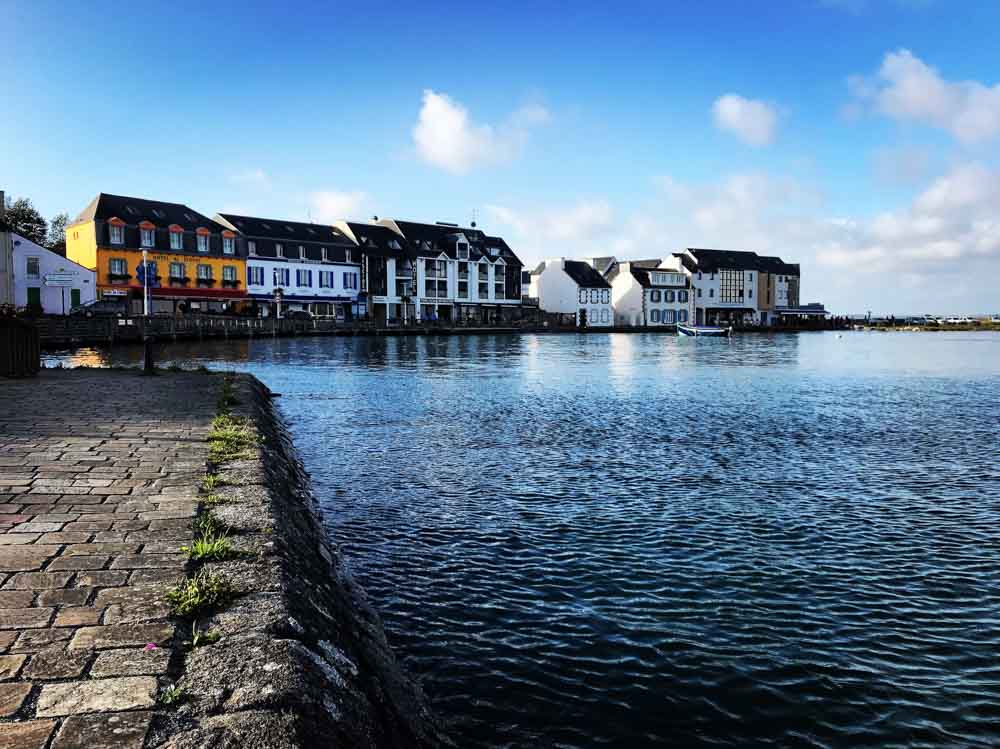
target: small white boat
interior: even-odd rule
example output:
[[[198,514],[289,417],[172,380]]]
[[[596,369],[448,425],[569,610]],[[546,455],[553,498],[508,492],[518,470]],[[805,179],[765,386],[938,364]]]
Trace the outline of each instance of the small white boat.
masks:
[[[705,326],[703,325],[691,325],[677,324],[677,330],[680,335],[692,337],[727,337],[731,336],[733,331],[732,327]]]

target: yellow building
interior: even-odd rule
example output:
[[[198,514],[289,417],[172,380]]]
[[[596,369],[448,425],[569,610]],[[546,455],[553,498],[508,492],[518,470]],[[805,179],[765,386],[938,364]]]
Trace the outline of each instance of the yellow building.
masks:
[[[185,205],[100,193],[66,230],[67,258],[97,272],[98,298],[127,300],[133,313],[142,312],[142,252],[147,252],[152,313],[172,313],[202,311],[236,311],[246,300],[246,259],[240,255],[234,232]]]

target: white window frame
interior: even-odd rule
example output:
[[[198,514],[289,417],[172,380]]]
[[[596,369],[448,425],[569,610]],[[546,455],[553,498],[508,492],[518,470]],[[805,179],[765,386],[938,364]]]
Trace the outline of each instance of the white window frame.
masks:
[[[281,243],[275,243],[276,256],[280,258],[285,258],[284,251],[284,245]]]
[[[229,255],[235,254],[235,237],[223,237],[223,253]]]
[[[144,248],[153,248],[155,245],[155,229],[148,229],[140,228],[140,246]]]
[[[229,282],[238,281],[238,275],[236,266],[224,265],[222,269],[222,280]]]
[[[110,243],[117,245],[124,245],[124,227],[117,224],[109,224],[110,236]]]
[[[175,250],[183,250],[183,232],[171,231],[169,232],[170,238],[170,249]]]
[[[247,245],[248,251],[248,255],[252,256],[256,256],[256,242],[252,240],[248,240]]]
[[[212,271],[212,266],[209,264],[205,264],[199,263],[197,266],[197,280],[213,280]]]
[[[41,279],[41,256],[30,256],[26,258],[25,268],[26,278],[33,279]],[[30,269],[33,260],[37,268],[33,274]]]
[[[209,236],[205,234],[197,234],[197,251],[203,253],[207,253],[209,250]]]

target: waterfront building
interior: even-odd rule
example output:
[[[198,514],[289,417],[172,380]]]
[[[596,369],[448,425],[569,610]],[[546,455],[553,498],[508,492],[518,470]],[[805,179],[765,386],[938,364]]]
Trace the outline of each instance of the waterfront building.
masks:
[[[674,326],[678,323],[686,323],[690,321],[691,299],[690,273],[676,262],[676,258],[672,256],[665,260],[659,259],[612,262],[603,275],[611,285],[615,325],[650,327]]]
[[[588,262],[558,258],[544,260],[532,271],[529,297],[537,298],[540,309],[548,313],[573,316],[576,325],[580,327],[607,327],[613,325],[614,319],[610,283]]]
[[[406,242],[410,263],[396,261],[394,265],[394,282],[411,290],[412,313],[420,320],[460,321],[473,324],[511,321],[520,317],[522,298],[521,272],[524,264],[502,238],[488,235],[474,225],[467,227],[445,222],[425,223],[383,218],[377,224],[389,228]]]
[[[359,316],[372,318],[379,326],[415,320],[415,283],[410,283],[407,271],[412,277],[412,266],[416,257],[404,238],[388,227],[376,223],[343,221],[334,222],[333,227],[353,242],[360,255],[360,273],[358,299]]]
[[[238,309],[247,300],[245,259],[238,254],[235,232],[183,204],[99,193],[66,230],[67,258],[95,272],[98,298],[129,300],[131,313],[140,314],[143,309],[142,252],[148,252],[151,313],[181,313],[189,311],[218,312]]]
[[[279,296],[282,312],[307,311],[316,316],[348,321],[359,317],[358,297],[360,289],[361,254],[356,243],[339,228],[327,225],[217,213],[213,219],[236,235],[237,253],[246,260],[247,291],[253,313],[264,317],[276,315]]]
[[[14,304],[13,283],[13,250],[10,230],[5,220],[6,203],[4,190],[0,190],[0,306]]]
[[[48,314],[67,314],[75,307],[96,300],[96,272],[80,265],[15,233],[10,233],[13,255],[14,306],[27,307]]]

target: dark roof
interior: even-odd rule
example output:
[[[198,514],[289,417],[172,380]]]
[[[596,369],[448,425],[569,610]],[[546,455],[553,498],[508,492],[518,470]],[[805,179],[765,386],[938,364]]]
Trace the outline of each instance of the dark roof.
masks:
[[[658,268],[663,261],[659,259],[650,259],[648,260],[642,260],[630,261],[630,265],[634,267],[652,269]]]
[[[698,265],[698,270],[702,272],[716,272],[721,269],[736,270],[760,270],[759,256],[755,252],[708,249],[688,248],[689,252],[696,258]]]
[[[407,256],[413,258],[417,256],[407,239],[387,227],[378,224],[351,222],[346,222],[357,241],[358,245],[368,255],[387,257]]]
[[[524,265],[502,238],[486,235],[480,228],[464,227],[448,223],[427,223],[393,219],[395,224],[410,243],[413,249],[419,256],[434,257],[442,253],[453,259],[457,257],[456,246],[460,235],[465,237],[469,245],[469,260],[475,261],[485,258],[489,260],[501,256],[507,264]]]
[[[158,227],[165,227],[176,224],[191,232],[201,227],[220,233],[225,227],[206,216],[183,204],[166,202],[140,198],[99,193],[77,218],[75,222],[98,220],[104,221],[116,217],[132,225],[145,221],[149,221]]]
[[[610,288],[610,284],[590,264],[580,261],[564,260],[564,270],[578,286],[588,288]]]
[[[353,246],[353,242],[338,229],[328,225],[289,221],[282,219],[251,217],[219,213],[218,216],[233,226],[245,236],[300,242],[319,242],[327,244],[340,244]]]

